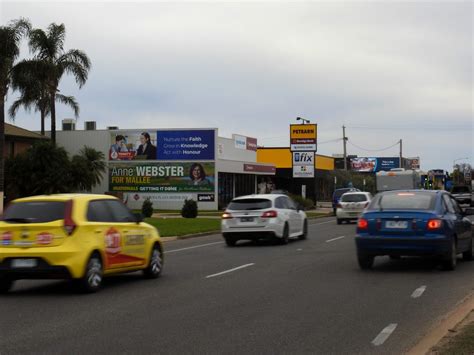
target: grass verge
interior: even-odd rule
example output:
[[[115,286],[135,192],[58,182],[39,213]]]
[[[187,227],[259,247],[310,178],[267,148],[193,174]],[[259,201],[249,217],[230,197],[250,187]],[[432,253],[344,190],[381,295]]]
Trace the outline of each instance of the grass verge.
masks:
[[[469,316],[454,329],[454,331],[441,340],[441,342],[430,351],[429,354],[438,355],[470,355],[474,354],[474,311],[472,311]]]
[[[144,221],[154,226],[159,230],[160,236],[164,237],[175,236],[181,236],[185,235],[202,233],[220,230],[220,219],[196,218],[192,219],[180,218],[169,218],[165,219],[161,218],[146,218]]]

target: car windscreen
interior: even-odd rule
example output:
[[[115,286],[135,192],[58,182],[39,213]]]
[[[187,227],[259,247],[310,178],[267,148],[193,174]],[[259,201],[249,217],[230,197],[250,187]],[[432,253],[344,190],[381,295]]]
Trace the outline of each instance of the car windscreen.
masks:
[[[367,201],[367,196],[363,194],[344,194],[341,198],[341,202],[362,202]]]
[[[231,201],[228,207],[229,210],[257,210],[271,208],[272,206],[272,201],[267,199],[256,198],[254,199],[245,199],[235,200]]]
[[[65,211],[65,202],[53,201],[32,201],[28,202],[22,202],[12,203],[5,211],[2,220],[11,223],[45,223],[57,220],[63,219]]]
[[[451,191],[451,193],[455,193],[453,194],[460,193],[470,193],[470,190],[468,186],[454,186]]]
[[[368,209],[385,210],[433,210],[435,203],[435,194],[420,192],[396,192],[379,195],[373,200]]]

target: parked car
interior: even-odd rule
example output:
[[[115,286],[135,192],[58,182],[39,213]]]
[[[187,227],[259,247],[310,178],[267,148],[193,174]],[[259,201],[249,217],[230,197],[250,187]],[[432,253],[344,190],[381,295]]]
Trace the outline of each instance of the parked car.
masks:
[[[142,270],[147,278],[155,278],[161,275],[163,265],[163,248],[157,229],[150,225],[143,223],[140,216],[136,216],[119,200],[113,196],[85,194],[60,194],[54,195],[30,197],[14,200],[5,211],[0,224],[0,291],[7,292],[12,286],[15,280],[24,279],[72,279],[86,292],[95,292],[101,287],[103,276],[132,271]]]
[[[441,257],[445,269],[455,270],[458,254],[462,252],[464,260],[471,260],[473,253],[473,235],[471,221],[464,216],[474,213],[471,208],[463,212],[456,200],[447,191],[412,190],[400,191],[382,192],[376,195],[358,221],[357,228],[357,234],[355,239],[359,266],[363,269],[372,268],[375,256],[388,255],[392,258],[398,258],[406,255],[419,256],[428,255]]]
[[[304,211],[296,206],[296,205],[288,196],[281,194],[260,194],[239,197],[232,200],[222,216],[222,234],[228,246],[234,246],[238,240],[276,239],[282,244],[287,244],[290,238],[306,239],[308,231],[307,217]]]
[[[452,187],[451,192],[452,196],[461,204],[468,204],[472,207],[474,207],[474,193],[472,192],[470,187],[466,185],[458,185]]]
[[[333,193],[332,199],[332,203],[333,211],[334,215],[336,215],[337,205],[342,195],[347,192],[360,191],[359,189],[355,188],[339,188],[341,189],[336,189]]]
[[[344,221],[349,222],[353,220],[357,220],[364,210],[369,204],[372,198],[371,193],[367,192],[347,192],[341,196],[340,200],[336,207],[337,207],[336,214],[337,220],[337,224],[340,224]]]

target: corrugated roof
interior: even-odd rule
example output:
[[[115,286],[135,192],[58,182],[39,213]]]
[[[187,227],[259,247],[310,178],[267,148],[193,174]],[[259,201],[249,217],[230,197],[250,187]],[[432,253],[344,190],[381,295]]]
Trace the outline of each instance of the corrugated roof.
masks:
[[[42,135],[22,128],[6,123],[5,124],[5,136],[9,136],[22,137],[36,139],[49,139],[48,137],[42,136]]]

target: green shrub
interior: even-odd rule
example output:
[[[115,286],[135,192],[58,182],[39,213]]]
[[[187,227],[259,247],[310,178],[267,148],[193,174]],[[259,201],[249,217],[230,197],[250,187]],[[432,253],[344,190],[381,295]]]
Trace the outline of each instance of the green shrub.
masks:
[[[151,198],[146,198],[143,203],[142,206],[141,213],[142,213],[144,217],[148,218],[152,216],[153,212],[153,204],[150,199]]]
[[[295,195],[291,194],[290,196],[294,202],[298,205],[298,204],[303,207],[303,209],[307,210],[312,208],[313,206],[314,208],[314,204],[313,200],[306,198],[306,199],[304,198],[300,195]]]
[[[186,199],[182,208],[181,213],[182,217],[187,218],[196,218],[198,214],[198,211],[197,202],[192,199],[188,200]]]

